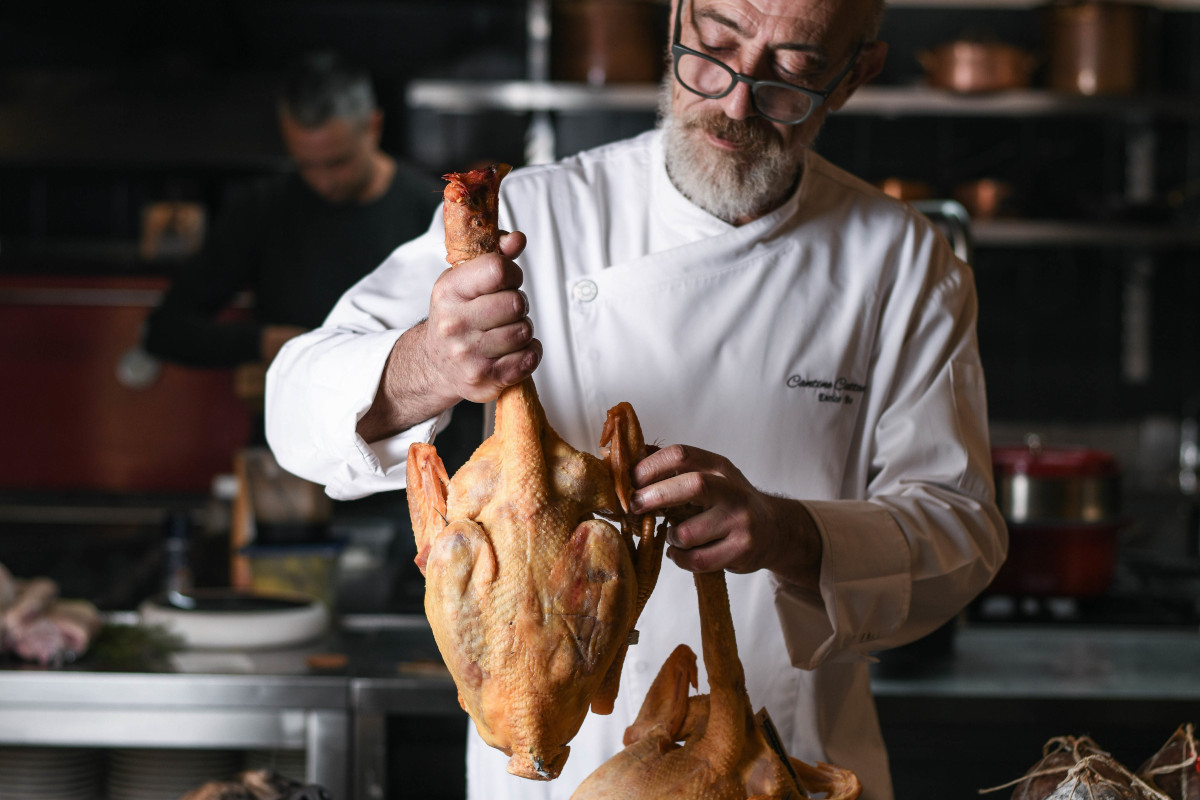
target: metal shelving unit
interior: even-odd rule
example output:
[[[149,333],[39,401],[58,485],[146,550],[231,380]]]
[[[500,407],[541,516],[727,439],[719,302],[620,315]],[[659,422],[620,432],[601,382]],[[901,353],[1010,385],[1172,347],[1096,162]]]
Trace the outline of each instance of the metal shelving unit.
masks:
[[[895,116],[991,116],[1018,117],[1080,115],[1106,117],[1200,118],[1200,105],[1191,97],[1160,95],[1116,96],[1094,97],[1064,94],[1042,89],[1028,89],[982,94],[964,94],[922,86],[886,87],[867,86],[859,90],[839,113],[844,114]]]
[[[408,85],[406,99],[409,107],[452,113],[475,113],[487,111],[530,112],[628,111],[653,111],[657,104],[658,86],[651,84],[636,84],[595,86],[577,83],[542,81],[500,81],[417,80]]]
[[[1200,106],[1191,98],[1164,96],[1096,97],[1066,95],[1035,89],[971,95],[917,86],[896,87],[882,86],[862,88],[838,114],[893,117],[908,116],[1011,117],[1016,118],[1073,115],[1126,118],[1139,125],[1152,118],[1200,118]],[[476,81],[422,80],[409,85],[406,99],[410,107],[455,114],[503,112],[536,114],[532,132],[541,134],[539,149],[553,148],[553,128],[548,115],[559,113],[607,111],[615,112],[652,112],[657,106],[658,86],[653,84],[591,85],[543,80],[491,82]],[[1153,224],[1014,220],[982,221],[973,226],[976,243],[983,246],[1035,247],[1054,246],[1137,246],[1158,248],[1200,246],[1200,231]],[[1131,173],[1149,170],[1150,164],[1130,164]]]
[[[1131,182],[1132,200],[1146,199],[1154,166],[1153,120],[1200,120],[1200,104],[1191,96],[1153,95],[1090,97],[1064,94],[1042,89],[1025,89],[983,94],[964,94],[917,85],[903,86],[865,86],[837,113],[850,116],[909,117],[961,117],[1033,118],[1076,116],[1123,119],[1135,132],[1126,159],[1126,172]],[[529,163],[547,162],[554,157],[555,135],[553,115],[588,112],[643,113],[656,111],[659,91],[658,84],[619,84],[595,85],[549,80],[549,0],[529,0],[527,12],[529,40],[527,80],[503,81],[417,80],[407,87],[406,99],[408,107],[450,114],[531,113],[526,149]],[[973,224],[974,243],[987,247],[1113,246],[1146,249],[1200,246],[1200,231],[1165,224],[1074,221],[990,220]],[[1035,8],[1046,4],[1044,0],[889,0],[892,7],[981,10]],[[1155,0],[1150,4],[1162,10],[1200,11],[1200,0]]]
[[[920,86],[870,86],[860,89],[839,113],[863,115],[1014,116],[1091,115],[1102,116],[1151,116],[1200,119],[1200,106],[1194,98],[1166,96],[1092,97],[1067,95],[1045,90],[1017,90],[985,94],[962,94]],[[406,100],[410,107],[451,113],[508,112],[655,111],[659,87],[653,84],[594,85],[546,81],[483,81],[419,80],[409,84]]]
[[[1047,5],[1047,0],[888,0],[888,8],[948,8],[966,10],[1034,9]],[[1144,5],[1168,11],[1189,11],[1200,10],[1200,0],[1152,0]]]
[[[1200,247],[1200,229],[1149,223],[1122,223],[1081,221],[1075,222],[1000,219],[977,221],[972,226],[973,241],[977,246],[994,247],[1126,247],[1142,249],[1159,249]]]

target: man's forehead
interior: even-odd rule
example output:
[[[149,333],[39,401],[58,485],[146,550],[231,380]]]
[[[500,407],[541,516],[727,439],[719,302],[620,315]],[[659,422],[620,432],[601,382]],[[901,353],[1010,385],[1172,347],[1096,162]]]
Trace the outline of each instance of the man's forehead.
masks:
[[[725,15],[738,20],[758,20],[775,19],[780,20],[804,18],[814,11],[817,6],[826,5],[837,5],[826,0],[692,0],[697,13]]]
[[[774,33],[786,35],[790,33],[803,34],[801,40],[808,39],[815,21],[829,19],[839,7],[850,4],[853,0],[692,0],[694,18],[711,20],[746,38],[754,38],[765,28]]]

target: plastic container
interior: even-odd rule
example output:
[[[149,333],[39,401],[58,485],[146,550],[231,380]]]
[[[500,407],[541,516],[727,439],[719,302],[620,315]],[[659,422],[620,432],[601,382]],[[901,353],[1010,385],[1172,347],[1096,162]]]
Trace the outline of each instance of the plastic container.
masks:
[[[338,562],[343,546],[339,543],[324,543],[287,545],[253,545],[242,548],[241,553],[249,563],[251,575],[251,586],[255,592],[277,595],[302,595],[324,603],[327,608],[333,609],[336,592]]]
[[[1045,447],[1036,440],[1025,446],[993,447],[993,466],[997,489],[997,505],[1009,523],[1049,525],[1112,522],[1121,516],[1120,470],[1114,457],[1105,451],[1076,447]]]

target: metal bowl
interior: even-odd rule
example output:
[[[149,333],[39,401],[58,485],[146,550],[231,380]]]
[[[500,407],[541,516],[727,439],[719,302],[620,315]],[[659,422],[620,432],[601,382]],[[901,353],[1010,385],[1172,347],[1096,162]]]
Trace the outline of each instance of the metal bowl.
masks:
[[[1014,524],[1079,523],[1103,523],[1120,519],[1120,474],[1115,458],[1103,451],[1080,448],[1046,448],[1038,444],[1022,447],[999,447],[992,449],[998,505],[1006,520]]]

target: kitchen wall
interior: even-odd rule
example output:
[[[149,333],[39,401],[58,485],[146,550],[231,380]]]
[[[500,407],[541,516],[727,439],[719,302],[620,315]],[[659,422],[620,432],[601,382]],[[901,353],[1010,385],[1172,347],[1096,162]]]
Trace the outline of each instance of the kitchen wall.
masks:
[[[466,160],[501,158],[521,162],[528,115],[515,113],[474,116],[409,111],[402,100],[406,81],[425,77],[481,79],[520,78],[525,70],[524,3],[439,2],[367,2],[120,3],[81,14],[41,3],[37,10],[8,7],[0,24],[0,271],[170,272],[171,264],[143,264],[79,246],[64,257],[65,241],[93,244],[137,238],[143,204],[158,199],[195,199],[216,213],[231,185],[286,166],[276,139],[270,101],[272,85],[286,59],[308,47],[334,45],[354,54],[374,70],[387,113],[386,146],[434,174]],[[1104,420],[1177,413],[1200,388],[1198,359],[1196,246],[1155,248],[1149,270],[1136,266],[1140,249],[1086,245],[1067,247],[986,247],[976,259],[981,305],[980,338],[988,368],[992,414],[999,419]],[[1135,127],[1121,116],[932,119],[902,116],[832,118],[818,146],[825,155],[871,181],[897,175],[924,181],[946,196],[961,182],[985,175],[1014,183],[1016,213],[1032,218],[1171,221],[1200,225],[1200,147],[1194,121],[1168,119],[1155,126],[1155,201],[1133,209],[1124,201],[1127,152]],[[1045,27],[1037,9],[958,11],[902,7],[890,10],[883,34],[893,45],[881,85],[906,85],[921,78],[915,52],[971,31],[1040,51]],[[1144,90],[1179,97],[1200,93],[1200,59],[1194,58],[1200,26],[1191,12],[1155,12],[1149,28]],[[560,116],[560,150],[568,151],[653,125],[653,113]],[[1131,272],[1141,268],[1147,324],[1133,333],[1126,327]],[[1130,335],[1144,338],[1149,369],[1131,379],[1121,364]],[[1179,197],[1169,209],[1162,198]]]

